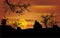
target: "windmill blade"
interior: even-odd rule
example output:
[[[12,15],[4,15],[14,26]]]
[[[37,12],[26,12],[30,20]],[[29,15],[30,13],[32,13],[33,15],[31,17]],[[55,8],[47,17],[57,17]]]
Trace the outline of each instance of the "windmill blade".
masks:
[[[9,3],[9,1],[7,0],[5,0],[5,2],[9,7],[11,10],[12,11],[14,12],[14,5]]]

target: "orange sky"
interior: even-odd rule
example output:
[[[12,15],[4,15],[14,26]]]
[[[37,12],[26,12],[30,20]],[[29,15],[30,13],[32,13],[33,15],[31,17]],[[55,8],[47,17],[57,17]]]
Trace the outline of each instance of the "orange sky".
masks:
[[[33,13],[33,14],[30,14],[30,13],[26,12],[27,14],[32,15],[27,17],[26,18],[32,17],[33,21],[35,17],[33,15],[35,15],[35,13],[37,13],[37,15],[36,16],[39,16],[39,12],[41,14],[41,13],[50,13],[53,12],[57,14],[57,20],[58,20],[59,24],[60,25],[60,18],[59,17],[60,17],[60,0],[10,0],[11,2],[9,3],[18,4],[19,1],[23,1],[19,3],[30,3],[31,4],[31,7],[29,9],[33,11],[31,13]],[[3,3],[4,0],[0,0],[0,22],[2,18],[6,14],[3,12],[4,11],[4,8],[3,7],[7,6]],[[25,12],[24,15],[21,16],[25,18],[24,16],[26,16]],[[19,15],[13,14],[13,15],[11,14],[12,17],[13,15],[19,16]],[[7,8],[9,8],[7,7]],[[37,18],[38,19],[38,17]],[[9,12],[9,11],[8,11]],[[7,13],[8,14],[8,13]],[[33,16],[33,17],[32,16]]]

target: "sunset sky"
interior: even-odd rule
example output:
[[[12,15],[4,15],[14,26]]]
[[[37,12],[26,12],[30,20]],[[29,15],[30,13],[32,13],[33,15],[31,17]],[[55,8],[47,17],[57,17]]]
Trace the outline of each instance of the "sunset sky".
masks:
[[[31,11],[29,12],[25,10],[22,15],[20,14],[15,13],[11,12],[9,8],[4,2],[6,0],[0,0],[0,22],[1,24],[1,20],[5,14],[6,17],[7,18],[9,18],[9,20],[14,22],[15,21],[20,21],[18,22],[24,21],[22,22],[24,26],[23,28],[32,28],[34,24],[35,20],[37,20],[40,24],[41,19],[42,21],[41,15],[47,15],[48,14],[49,15],[52,11],[55,15],[56,13],[57,18],[56,16],[57,19],[56,20],[58,21],[58,25],[60,28],[60,0],[9,0],[10,2],[10,3],[14,4],[18,5],[16,4],[20,4],[27,3],[25,4],[30,3],[31,5],[27,8]],[[5,13],[5,8],[4,8],[5,7],[9,10]],[[11,21],[10,24],[12,23]],[[18,7],[17,9],[19,9]],[[9,14],[10,12],[10,16]],[[41,22],[41,24],[42,24],[42,23]],[[44,27],[44,26],[43,25],[43,27]]]

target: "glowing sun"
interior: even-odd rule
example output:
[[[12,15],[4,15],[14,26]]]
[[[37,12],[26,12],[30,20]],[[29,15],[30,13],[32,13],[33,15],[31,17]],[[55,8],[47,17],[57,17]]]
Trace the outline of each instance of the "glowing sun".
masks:
[[[18,22],[18,27],[25,28],[27,27],[27,21],[24,19],[20,19]]]

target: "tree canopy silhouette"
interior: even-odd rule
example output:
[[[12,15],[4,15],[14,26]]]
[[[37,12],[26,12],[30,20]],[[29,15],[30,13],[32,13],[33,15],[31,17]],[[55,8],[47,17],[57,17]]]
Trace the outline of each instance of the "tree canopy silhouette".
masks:
[[[56,15],[55,17],[53,13],[50,14],[52,15],[41,16],[43,19],[42,24],[43,22],[46,26],[46,29],[48,25],[52,26],[58,23],[57,22],[55,19]]]

